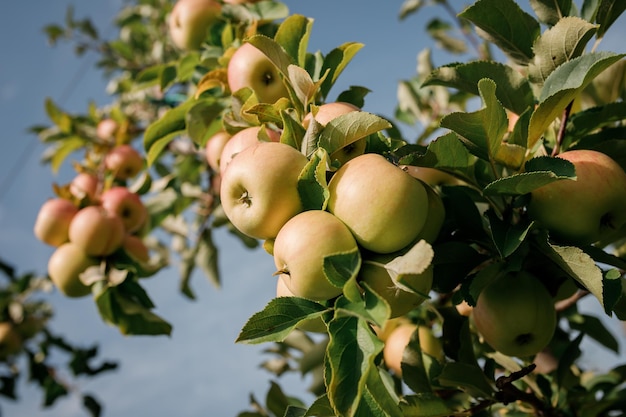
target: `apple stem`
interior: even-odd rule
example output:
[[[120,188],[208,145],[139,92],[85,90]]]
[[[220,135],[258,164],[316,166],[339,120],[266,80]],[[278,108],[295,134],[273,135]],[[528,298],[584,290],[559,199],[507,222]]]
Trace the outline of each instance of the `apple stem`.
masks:
[[[555,156],[559,154],[563,139],[565,134],[566,128],[567,123],[573,106],[574,101],[571,101],[566,107],[563,111],[562,119],[557,136],[555,145],[552,151],[551,156]]]

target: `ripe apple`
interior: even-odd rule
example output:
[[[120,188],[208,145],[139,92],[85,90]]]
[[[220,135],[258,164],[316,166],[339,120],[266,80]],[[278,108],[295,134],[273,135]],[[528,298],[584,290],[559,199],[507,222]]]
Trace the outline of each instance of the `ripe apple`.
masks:
[[[98,123],[96,127],[96,136],[100,139],[104,141],[109,141],[113,140],[116,134],[119,127],[118,122],[113,119],[105,118]]]
[[[79,209],[69,200],[61,198],[54,198],[46,201],[41,207],[38,213],[34,226],[34,233],[37,238],[46,244],[57,247],[69,240],[69,225]]]
[[[114,147],[105,157],[104,161],[106,169],[112,172],[114,177],[119,180],[126,180],[134,177],[144,168],[144,160],[140,153],[131,146],[126,144]]]
[[[564,243],[582,246],[591,244],[611,234],[626,224],[626,174],[620,166],[606,154],[591,150],[572,150],[561,153],[558,157],[570,161],[576,168],[577,180],[562,180],[551,183],[532,191],[528,208],[529,217],[548,230],[553,238]]]
[[[472,315],[476,328],[490,346],[504,354],[521,358],[534,355],[546,347],[552,338],[556,327],[556,313],[552,297],[544,285],[535,276],[523,271],[516,273],[508,273],[500,276],[483,288],[478,297],[476,305],[473,309]]]
[[[419,235],[419,238],[424,240],[429,243],[433,243],[438,237],[445,220],[445,207],[441,197],[437,191],[433,187],[426,183],[423,183],[425,189],[428,195],[428,215],[423,228]]]
[[[120,217],[108,211],[102,207],[93,205],[83,208],[75,215],[69,227],[69,240],[84,251],[87,255],[94,256],[104,256],[109,255],[119,248],[122,244],[125,233],[124,224]]]
[[[0,359],[5,359],[10,356],[16,354],[21,350],[22,344],[22,340],[19,334],[16,330],[14,324],[9,322],[4,321],[0,323]]]
[[[280,277],[292,293],[297,296],[317,301],[324,301],[335,297],[342,293],[342,289],[336,287],[329,282],[324,272],[324,258],[331,255],[346,253],[359,250],[357,244],[350,231],[342,221],[328,212],[321,210],[308,210],[296,215],[284,224],[276,237],[273,250],[274,262]]]
[[[258,126],[254,126],[252,127],[245,128],[234,134],[224,145],[219,157],[219,170],[220,174],[223,174],[235,155],[252,145],[257,144],[263,140],[258,137],[262,127]],[[271,142],[280,142],[280,134],[272,129],[264,129]]]
[[[99,185],[98,177],[94,174],[86,172],[81,172],[74,177],[70,183],[69,187],[70,193],[80,200],[86,199],[90,202],[96,201]]]
[[[327,333],[327,327],[322,318],[319,318],[306,320],[298,324],[296,327],[297,328],[303,331],[318,333]],[[279,277],[277,280],[276,297],[286,297],[295,296],[289,289],[283,279]]]
[[[282,226],[291,218],[303,210],[298,189],[298,177],[309,160],[301,153],[289,145],[278,142],[260,142],[241,151],[230,163],[222,178],[220,192],[222,206],[225,214],[232,223],[240,232],[257,239],[270,239],[276,237]]]
[[[205,146],[205,157],[210,168],[215,172],[219,172],[220,162],[222,152],[227,142],[231,139],[231,135],[227,131],[220,130],[208,139]]]
[[[411,165],[402,165],[401,168],[403,169],[413,177],[422,181],[431,186],[454,185],[463,185],[465,182],[446,172],[437,168],[413,166]]]
[[[129,257],[141,263],[147,263],[150,258],[149,250],[145,243],[140,237],[135,235],[127,234],[124,238],[122,245],[123,249],[127,253]]]
[[[351,230],[359,244],[366,249],[379,253],[391,253],[402,249],[419,237],[428,216],[428,195],[424,185],[379,154],[369,153],[355,157],[339,168],[329,182],[329,191],[328,210],[344,222]]]
[[[387,337],[383,351],[383,359],[388,369],[394,372],[397,376],[401,377],[402,373],[401,363],[404,352],[414,332],[417,331],[421,350],[425,353],[439,361],[443,361],[444,357],[443,348],[440,340],[435,337],[429,327],[412,323],[404,323],[394,328]]]
[[[210,26],[219,19],[221,12],[221,5],[218,1],[212,0],[178,0],[172,10],[168,20],[169,34],[172,41],[177,47],[183,50],[198,50],[207,37]]]
[[[69,297],[82,297],[90,294],[90,288],[82,283],[80,276],[87,268],[98,265],[100,261],[95,257],[89,256],[77,243],[69,242],[58,247],[53,253],[48,261],[48,275],[60,292]]]
[[[138,195],[132,192],[128,188],[121,186],[115,186],[102,193],[101,202],[102,207],[110,213],[119,217],[122,221],[125,229],[127,233],[133,233],[140,229],[146,220],[148,213],[146,208]]]
[[[331,102],[320,105],[314,117],[317,122],[325,126],[332,120],[342,115],[362,110],[351,103],[343,102]],[[367,143],[367,138],[364,137],[330,154],[331,161],[337,160],[342,165],[349,160],[364,153]],[[307,130],[313,113],[308,113],[303,120],[303,127]]]
[[[288,97],[288,91],[282,79],[278,69],[270,60],[266,55],[250,43],[244,43],[234,52],[229,61],[227,69],[227,75],[229,87],[233,93],[242,88],[247,87],[252,89],[261,103],[275,103],[279,98]]]

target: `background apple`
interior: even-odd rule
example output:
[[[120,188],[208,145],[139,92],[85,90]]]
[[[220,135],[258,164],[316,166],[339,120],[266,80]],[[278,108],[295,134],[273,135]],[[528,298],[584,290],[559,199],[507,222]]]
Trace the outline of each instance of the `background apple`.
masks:
[[[307,210],[293,217],[280,229],[274,243],[274,262],[280,277],[292,293],[297,296],[317,301],[325,301],[340,295],[343,290],[331,284],[326,277],[324,271],[324,258],[331,255],[358,251],[358,246],[350,231],[342,221],[326,211],[320,210]]]
[[[124,225],[120,217],[111,213],[100,206],[89,206],[80,210],[74,217],[69,228],[69,240],[84,251],[87,255],[94,256],[104,256],[109,255],[119,248],[122,244],[125,233]]]
[[[76,175],[69,184],[70,193],[80,200],[87,199],[88,202],[95,202],[97,197],[99,185],[98,177],[94,174],[86,172],[81,172]]]
[[[237,49],[231,57],[227,69],[227,77],[230,90],[234,92],[242,88],[247,87],[251,88],[255,93],[260,103],[275,103],[279,98],[288,97],[288,91],[282,80],[281,76],[277,68],[269,59],[266,55],[250,43],[244,43]]]
[[[102,207],[110,213],[119,217],[122,220],[126,233],[132,233],[140,229],[146,220],[148,213],[146,208],[138,195],[132,192],[128,188],[121,186],[115,186],[102,193],[101,200]]]
[[[620,166],[606,154],[591,150],[572,150],[561,153],[557,156],[573,163],[576,169],[577,180],[560,180],[541,187],[531,192],[528,215],[541,226],[549,230],[551,237],[568,244],[587,245],[597,241],[626,225],[626,174]]]
[[[144,167],[144,162],[143,158],[139,152],[129,145],[128,144],[115,146],[105,157],[104,163],[107,170],[111,171],[114,177],[119,180],[126,180],[135,177]]]
[[[46,244],[57,247],[69,240],[69,225],[79,209],[69,200],[61,198],[53,198],[44,202],[39,211],[34,226],[34,233],[37,238]]]
[[[221,11],[221,4],[214,0],[178,0],[174,6],[168,20],[169,34],[172,41],[177,47],[183,50],[195,50],[199,49],[206,38],[211,25],[219,19]]]
[[[58,247],[49,258],[48,263],[48,274],[51,280],[59,290],[63,294],[69,297],[82,297],[90,294],[90,288],[80,281],[80,276],[87,268],[98,265],[99,261],[97,258],[87,255],[79,245],[69,242]]]
[[[110,118],[106,118],[97,123],[96,130],[96,136],[100,139],[104,141],[111,141],[115,139],[115,136],[119,126],[118,122]]]
[[[403,323],[394,328],[387,336],[383,350],[383,359],[387,367],[398,376],[402,377],[402,370],[401,366],[403,354],[406,347],[409,343],[412,335],[417,331],[421,350],[425,353],[439,361],[444,361],[444,356],[443,349],[440,341],[434,335],[429,327],[423,325],[419,325],[410,323]]]
[[[0,359],[4,359],[17,353],[21,350],[22,344],[22,340],[19,334],[16,330],[14,324],[9,322],[4,321],[0,323]]]
[[[205,157],[210,168],[215,172],[219,172],[220,162],[222,152],[226,144],[231,138],[231,136],[228,132],[221,130],[216,133],[210,137],[207,141],[205,145]]]
[[[428,195],[423,185],[401,169],[378,154],[371,153],[357,156],[338,169],[329,182],[329,191],[328,210],[342,220],[351,230],[359,244],[368,250],[379,253],[389,253],[401,250],[417,238],[424,226],[428,215]]]
[[[222,175],[235,155],[242,151],[248,147],[263,141],[259,136],[263,128],[260,126],[254,126],[252,127],[244,128],[233,135],[224,145],[221,152],[219,160],[219,171]],[[280,134],[274,130],[265,128],[265,133],[271,142],[280,142]]]
[[[301,153],[289,145],[278,142],[260,142],[237,153],[222,176],[220,192],[222,206],[227,217],[238,230],[251,237],[258,239],[267,239],[274,238],[285,223],[303,209],[298,190],[298,178],[308,159]]]
[[[543,284],[531,274],[523,272],[504,274],[496,278],[481,291],[472,313],[473,320],[478,331],[489,345],[503,354],[522,358],[534,355],[546,347],[552,338],[556,327],[556,314],[553,298]]]
[[[149,261],[150,255],[148,247],[140,237],[135,235],[127,234],[124,238],[122,245],[125,252],[133,259],[141,263],[145,263]]]
[[[463,185],[465,182],[446,172],[436,168],[407,165],[401,165],[402,170],[403,169],[412,176],[432,186],[451,185]]]

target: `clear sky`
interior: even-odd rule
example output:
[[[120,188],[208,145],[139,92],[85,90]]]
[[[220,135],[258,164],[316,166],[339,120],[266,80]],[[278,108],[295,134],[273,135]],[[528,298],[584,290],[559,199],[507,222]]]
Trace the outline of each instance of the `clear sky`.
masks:
[[[126,417],[134,416],[229,417],[248,408],[248,396],[252,392],[260,399],[264,398],[271,375],[257,367],[267,357],[260,353],[266,346],[235,345],[234,341],[244,322],[274,296],[273,261],[261,249],[252,253],[231,237],[221,232],[217,235],[224,286],[217,291],[199,274],[192,282],[199,300],[190,303],[177,292],[178,274],[175,266],[152,278],[147,287],[161,314],[175,325],[172,337],[126,337],[101,321],[91,299],[67,300],[53,293],[50,297],[57,313],[51,327],[71,341],[86,345],[100,343],[100,358],[119,361],[120,369],[89,380],[78,379],[76,387],[82,392],[92,392],[102,401],[105,416]],[[74,3],[76,17],[91,16],[101,32],[111,34],[111,20],[123,3],[119,0],[83,1],[53,0],[49,1],[14,1],[4,5],[0,14],[0,111],[2,151],[0,155],[0,194],[0,258],[13,264],[19,271],[44,273],[51,249],[33,238],[32,226],[40,205],[52,195],[51,182],[65,183],[72,177],[67,169],[52,178],[49,168],[40,164],[39,159],[44,149],[35,136],[25,131],[30,126],[47,122],[43,107],[44,98],[51,97],[69,112],[85,112],[90,99],[102,105],[108,102],[102,75],[93,69],[93,55],[76,59],[67,44],[49,48],[42,30],[44,25],[63,21],[67,4]],[[322,0],[314,1],[286,0],[291,11],[315,18],[309,49],[325,52],[345,42],[356,41],[366,44],[342,76],[331,97],[350,85],[366,86],[374,91],[366,98],[366,110],[391,116],[395,107],[397,82],[414,74],[418,51],[430,44],[422,23],[438,9],[428,8],[421,14],[400,23],[397,16],[402,0]],[[19,386],[20,401],[14,404],[1,397],[0,406],[5,415],[30,417],[47,416],[86,416],[77,396],[61,399],[52,410],[41,411],[41,392],[25,384]],[[294,377],[279,379],[288,394],[301,395],[309,381]],[[605,41],[602,48],[623,53],[624,28],[621,34]],[[600,352],[614,362],[612,353]],[[611,326],[619,331],[617,323],[611,320]],[[442,58],[436,64],[450,62]],[[14,170],[17,160],[20,170]]]

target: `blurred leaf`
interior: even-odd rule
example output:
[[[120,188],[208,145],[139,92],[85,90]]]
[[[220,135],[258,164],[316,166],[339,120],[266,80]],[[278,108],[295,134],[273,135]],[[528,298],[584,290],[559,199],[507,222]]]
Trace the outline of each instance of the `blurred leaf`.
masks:
[[[100,416],[102,411],[102,407],[98,401],[91,395],[89,395],[85,394],[84,396],[83,394],[83,405],[88,411],[92,417],[98,417]]]
[[[605,347],[619,354],[619,345],[618,341],[613,334],[609,331],[598,317],[582,314],[569,318],[569,325],[573,328],[571,329],[577,330],[592,338]]]
[[[414,332],[411,334],[408,345],[403,349],[401,365],[403,382],[414,392],[419,393],[431,393],[432,391],[431,385],[426,371],[421,349],[418,326],[416,327]]]
[[[603,127],[612,125],[615,123],[626,119],[626,102],[614,102],[605,105],[582,110],[571,115],[568,121],[566,134],[571,137],[573,142],[590,134],[594,131]]]
[[[572,0],[530,0],[530,5],[541,22],[551,26],[555,25],[561,17],[569,16],[572,8]]]
[[[196,100],[188,100],[188,101],[176,107],[169,110],[161,117],[148,126],[144,134],[144,148],[147,154],[147,160],[148,166],[152,165],[159,157],[168,144],[177,137],[185,133],[186,125],[187,112],[196,104]]]
[[[57,146],[53,150],[49,160],[51,167],[52,171],[56,174],[59,170],[66,159],[72,153],[81,149],[85,146],[86,142],[83,138],[76,136],[69,136],[57,143]]]
[[[424,4],[423,0],[404,0],[404,1],[400,9],[399,15],[399,19],[402,20],[411,15],[418,12]]]
[[[271,381],[270,384],[271,384],[266,396],[266,406],[268,410],[276,416],[285,416],[285,413],[289,404],[289,400],[282,390],[280,386],[275,382]]]
[[[224,109],[222,105],[210,100],[199,100],[196,104],[190,107],[186,117],[186,128],[189,136],[199,148],[204,148],[207,140],[214,134],[222,128],[220,117],[222,110]]]

